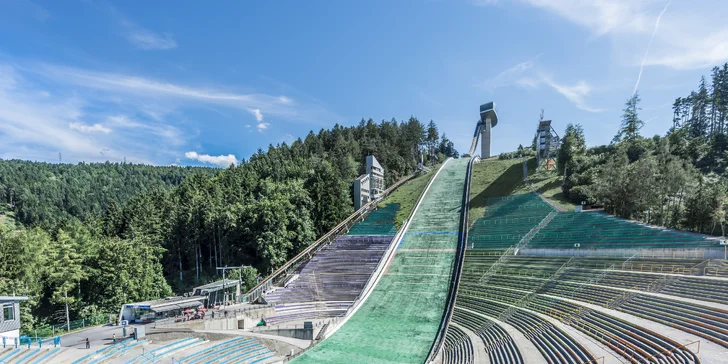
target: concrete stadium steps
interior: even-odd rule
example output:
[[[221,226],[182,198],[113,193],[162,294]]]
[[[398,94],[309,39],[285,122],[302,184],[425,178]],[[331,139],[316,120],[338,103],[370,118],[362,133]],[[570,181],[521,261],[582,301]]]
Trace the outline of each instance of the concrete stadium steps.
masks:
[[[444,345],[443,364],[472,364],[474,361],[474,353],[473,344],[470,339],[470,337],[461,330],[454,326],[448,328],[448,333],[445,339]]]
[[[728,348],[728,311],[660,297],[615,289],[607,287],[591,285],[586,286],[580,283],[565,281],[556,281],[545,287],[541,293],[557,297],[563,297],[594,304],[608,307],[664,324],[707,339]],[[520,276],[512,277],[504,277],[494,276],[486,285],[470,284],[464,282],[461,286],[461,290],[486,290],[491,294],[497,293],[505,302],[516,302],[528,292],[542,283],[544,279]],[[568,279],[569,275],[568,271],[561,278]],[[619,303],[620,298],[625,301]]]
[[[285,288],[280,288],[268,293],[265,297],[267,301],[274,304],[319,301],[354,301],[360,294],[372,273],[373,273],[391,242],[392,236],[347,236],[338,237],[332,244],[323,248],[310,260],[304,264],[297,270],[298,278],[289,283]]]
[[[504,197],[492,197],[487,200],[485,215],[477,220],[470,229],[468,234],[468,248],[476,250],[503,250],[518,243],[530,230],[536,226],[554,209],[542,200],[537,194],[531,193]]]
[[[516,309],[514,314],[507,318],[506,322],[514,327],[533,343],[546,361],[553,364],[573,364],[591,362],[595,359],[592,354],[577,341],[561,330],[543,319],[525,310]],[[462,307],[489,317],[498,317],[512,306],[481,297],[464,294],[458,294],[458,307]]]
[[[39,348],[36,346],[31,346],[31,348],[23,347],[15,348],[9,345],[5,348],[0,348],[0,363],[9,364],[28,364],[52,362],[56,355],[62,351],[62,348],[58,347],[45,347]]]
[[[127,361],[126,364],[139,364],[154,363],[159,361],[163,357],[171,355],[177,352],[182,351],[201,344],[205,342],[203,339],[192,337],[177,340],[137,356]]]
[[[275,315],[269,316],[265,318],[266,325],[277,325],[285,322],[302,320],[320,318],[339,317],[344,316],[352,305],[354,301],[335,301],[333,302],[310,302],[290,304],[280,304],[275,306]]]
[[[679,343],[663,335],[632,324],[604,313],[591,310],[584,310],[583,306],[550,297],[538,296],[529,302],[528,308],[562,320],[565,315],[570,325],[599,341],[624,357],[634,363],[654,362],[669,363],[700,363],[697,357],[692,351],[683,348]]]
[[[648,274],[615,270],[603,273],[603,270],[572,268],[564,275],[563,280],[586,283],[599,277],[599,285],[628,289],[633,289],[689,298],[721,303],[728,302],[728,279],[715,279],[700,277],[693,277],[656,274]]]
[[[646,226],[598,212],[563,212],[557,214],[550,223],[540,230],[528,244],[528,248],[573,249],[577,243],[581,245],[579,249],[626,249],[647,248],[651,249],[682,248],[718,247],[718,241],[696,234]]]
[[[390,204],[384,207],[379,208],[374,211],[370,212],[364,220],[354,224],[347,234],[347,235],[360,236],[380,236],[392,236],[396,234],[396,226],[394,225],[394,221],[399,208],[399,204]]]
[[[628,360],[634,362],[697,363],[697,357],[689,350],[682,348],[680,344],[669,338],[625,321],[603,313],[587,309],[579,305],[551,297],[536,295],[525,304],[525,308],[556,318],[600,342]],[[528,292],[496,287],[488,287],[487,292],[482,299],[491,300],[508,304],[517,304]],[[677,355],[681,360],[674,361],[670,353]]]
[[[705,265],[709,263],[707,260],[694,258],[662,258],[640,257],[631,258],[625,257],[576,257],[570,266],[581,268],[602,269],[610,268],[613,264],[615,270],[656,273],[675,274],[702,276],[705,270]]]
[[[277,355],[258,340],[253,338],[240,337],[215,344],[196,352],[190,354],[177,361],[182,364],[221,363],[259,363],[268,361]]]
[[[73,364],[92,364],[104,362],[123,355],[138,347],[148,344],[147,340],[143,339],[138,341],[131,339],[127,339],[101,349],[86,355],[74,361]]]
[[[365,362],[373,364],[397,362],[402,363],[421,363],[425,361],[436,338],[445,309],[458,241],[460,221],[468,159],[447,160],[433,178],[406,226],[406,233],[400,241],[394,257],[369,296],[352,316],[331,336],[293,361],[298,364],[313,363]],[[429,267],[416,267],[417,258],[424,260]],[[429,272],[422,275],[423,268]]]
[[[481,339],[485,351],[488,355],[491,363],[514,364],[523,364],[524,360],[513,338],[499,325],[481,316],[474,315],[467,311],[456,307],[453,313],[453,322],[454,322],[476,333]],[[450,334],[449,328],[448,335]]]
[[[722,260],[711,260],[707,265],[703,272],[704,275],[709,276],[728,278],[728,261]]]
[[[664,324],[707,339],[728,348],[728,310],[723,310],[716,308],[694,304],[686,302],[632,292],[628,292],[606,287],[590,286],[586,289],[577,291],[578,284],[566,282],[560,282],[544,291],[544,294],[565,297],[610,308]],[[627,299],[615,306],[608,305],[626,294]]]

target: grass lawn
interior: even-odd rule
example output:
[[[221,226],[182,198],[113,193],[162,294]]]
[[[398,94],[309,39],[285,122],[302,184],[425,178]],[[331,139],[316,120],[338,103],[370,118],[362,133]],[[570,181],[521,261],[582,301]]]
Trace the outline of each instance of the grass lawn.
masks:
[[[486,202],[489,197],[504,196],[531,192],[529,186],[523,182],[523,168],[521,159],[499,160],[495,157],[480,162],[474,165],[471,183],[469,221],[469,227],[476,220],[484,215]],[[529,179],[538,192],[558,205],[568,210],[573,210],[574,205],[563,199],[561,191],[561,177],[554,171],[536,173],[536,159],[531,157],[528,161]]]
[[[430,172],[418,176],[399,187],[386,198],[379,206],[383,207],[389,204],[396,203],[400,205],[400,206],[395,218],[395,224],[397,229],[401,228],[404,221],[410,214],[417,200],[431,178],[439,168],[441,164],[439,164],[430,168]]]

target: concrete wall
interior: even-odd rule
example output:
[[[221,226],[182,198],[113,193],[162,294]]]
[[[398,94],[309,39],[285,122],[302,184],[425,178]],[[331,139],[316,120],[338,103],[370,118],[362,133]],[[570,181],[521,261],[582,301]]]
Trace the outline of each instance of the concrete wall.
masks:
[[[283,328],[279,329],[264,330],[256,331],[256,333],[272,335],[288,337],[297,339],[306,340],[313,340],[313,329],[307,329],[299,328],[301,329],[289,328]]]

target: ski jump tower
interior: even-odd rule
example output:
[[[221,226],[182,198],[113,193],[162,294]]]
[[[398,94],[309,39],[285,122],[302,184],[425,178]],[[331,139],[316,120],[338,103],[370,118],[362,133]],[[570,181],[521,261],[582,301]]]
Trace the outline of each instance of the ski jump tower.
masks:
[[[480,119],[477,123],[469,153],[472,157],[475,152],[479,137],[481,142],[481,152],[480,157],[484,159],[491,157],[491,140],[492,128],[496,126],[498,121],[498,118],[496,110],[496,106],[494,102],[489,102],[484,104],[480,105]]]

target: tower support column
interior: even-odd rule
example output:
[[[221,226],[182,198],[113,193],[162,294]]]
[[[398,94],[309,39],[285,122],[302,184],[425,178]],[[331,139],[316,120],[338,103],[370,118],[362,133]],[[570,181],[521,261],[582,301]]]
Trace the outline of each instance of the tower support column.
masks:
[[[491,157],[491,132],[492,126],[491,117],[486,117],[485,124],[481,132],[481,155],[480,153],[482,159],[486,159]]]

